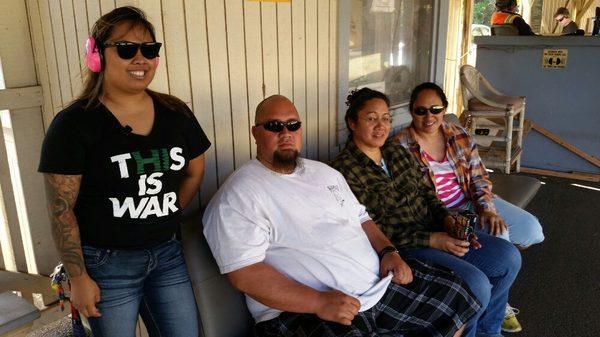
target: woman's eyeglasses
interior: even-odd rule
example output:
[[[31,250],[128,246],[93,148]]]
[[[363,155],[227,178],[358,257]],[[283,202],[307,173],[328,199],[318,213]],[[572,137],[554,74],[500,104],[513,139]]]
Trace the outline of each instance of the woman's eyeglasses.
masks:
[[[428,108],[427,108],[423,106],[418,106],[420,107],[415,107],[413,111],[416,115],[421,116],[422,116],[426,115],[428,111],[429,112],[434,115],[436,115],[444,111],[445,107],[441,106],[432,106]]]
[[[104,48],[112,47],[116,47],[118,56],[123,59],[128,60],[132,58],[136,55],[138,50],[140,50],[142,55],[147,59],[153,59],[159,56],[159,52],[162,45],[163,44],[159,42],[155,42],[135,43],[127,41],[119,41],[115,42],[109,43],[104,43]]]
[[[564,15],[563,17],[559,18],[556,19],[557,22],[561,22],[565,19]]]
[[[289,132],[294,132],[300,129],[301,125],[301,122],[297,120],[293,120],[285,122],[278,120],[270,120],[263,123],[256,124],[255,126],[262,126],[265,130],[276,133],[282,132],[285,127]]]
[[[368,116],[368,117],[361,118],[363,117],[358,117],[358,118],[366,121],[368,125],[375,125],[379,123],[380,120],[383,124],[391,124],[392,122],[392,117],[390,116],[384,116],[380,117]]]

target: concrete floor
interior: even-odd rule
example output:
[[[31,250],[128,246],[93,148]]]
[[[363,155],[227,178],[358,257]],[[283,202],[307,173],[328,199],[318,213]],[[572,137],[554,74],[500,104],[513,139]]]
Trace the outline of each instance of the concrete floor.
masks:
[[[518,337],[600,337],[600,184],[559,178],[535,176],[545,183],[526,209],[538,217],[543,227],[546,238],[544,242],[523,252],[523,267],[511,291],[510,304],[522,310],[518,318],[523,326],[523,332],[507,335]],[[574,186],[573,184],[594,188],[597,190]]]

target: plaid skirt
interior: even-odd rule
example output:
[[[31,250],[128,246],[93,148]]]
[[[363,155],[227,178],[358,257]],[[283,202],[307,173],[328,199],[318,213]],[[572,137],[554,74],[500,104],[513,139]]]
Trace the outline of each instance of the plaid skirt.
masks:
[[[350,326],[322,320],[314,314],[303,314],[284,312],[276,318],[258,323],[255,327],[256,335],[262,337],[328,337],[341,336],[348,337],[371,336],[402,337],[425,336],[453,336],[457,330],[481,309],[481,304],[471,292],[466,284],[450,270],[441,266],[429,264],[415,259],[404,259],[413,271],[413,281],[406,285],[390,284],[384,295],[375,306],[355,316]]]

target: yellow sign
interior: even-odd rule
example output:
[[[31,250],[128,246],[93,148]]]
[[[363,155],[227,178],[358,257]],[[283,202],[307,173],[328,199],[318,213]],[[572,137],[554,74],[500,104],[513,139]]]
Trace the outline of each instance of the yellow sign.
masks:
[[[543,51],[542,68],[565,68],[567,63],[568,55],[568,49],[544,49]]]

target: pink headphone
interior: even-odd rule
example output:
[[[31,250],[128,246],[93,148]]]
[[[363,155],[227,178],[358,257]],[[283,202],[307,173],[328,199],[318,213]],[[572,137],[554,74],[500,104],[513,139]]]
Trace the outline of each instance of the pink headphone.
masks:
[[[96,42],[93,36],[91,36],[86,40],[85,49],[86,49],[85,62],[86,66],[93,72],[97,73],[101,71],[102,67],[102,57],[100,52],[97,46],[96,47]]]
[[[86,41],[85,48],[86,52],[85,59],[85,64],[92,72],[97,73],[102,70],[102,55],[99,50],[98,46],[96,45],[96,41],[92,35]],[[159,66],[160,57],[156,57],[151,61],[155,63],[155,68]]]

